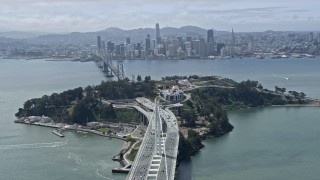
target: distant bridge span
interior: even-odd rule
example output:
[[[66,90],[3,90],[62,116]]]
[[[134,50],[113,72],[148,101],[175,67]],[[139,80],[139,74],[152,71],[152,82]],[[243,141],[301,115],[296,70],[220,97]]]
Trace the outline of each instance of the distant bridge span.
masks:
[[[106,77],[114,77],[114,74],[118,79],[119,80],[124,80],[125,78],[125,73],[124,68],[123,61],[119,60],[117,60],[117,66],[114,66],[113,61],[113,53],[107,50],[101,46],[101,38],[99,35],[97,38],[97,48],[95,52],[90,54],[96,58],[99,64],[99,67],[103,69],[101,70],[106,73]]]

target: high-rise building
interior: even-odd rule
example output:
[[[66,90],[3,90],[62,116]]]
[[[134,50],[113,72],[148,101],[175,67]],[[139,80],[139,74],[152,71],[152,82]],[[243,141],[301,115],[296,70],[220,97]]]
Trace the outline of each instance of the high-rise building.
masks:
[[[235,42],[234,31],[232,27],[232,32],[231,43],[230,52],[231,56],[234,56],[235,54]]]
[[[120,55],[124,56],[125,54],[125,45],[124,44],[120,44]]]
[[[214,41],[213,30],[211,29],[207,31],[207,45],[206,49],[207,51],[207,55],[210,56],[214,55]]]
[[[200,40],[193,40],[192,43],[192,49],[194,53],[192,54],[198,56],[200,55]]]
[[[151,40],[151,50],[157,49],[156,48],[156,41],[155,40]]]
[[[173,44],[169,44],[168,47],[167,56],[172,56],[176,55],[175,48]]]
[[[148,51],[151,49],[151,43],[150,34],[147,34],[147,36],[145,44],[145,50]]]
[[[161,43],[160,29],[159,24],[160,23],[156,23],[156,29],[155,27],[156,31],[156,42],[157,44]]]
[[[223,43],[217,43],[217,52],[220,56],[221,54],[221,52],[222,48],[226,45]]]
[[[213,43],[214,42],[213,31],[212,29],[211,29],[207,31],[207,43]]]
[[[106,46],[105,41],[103,39],[101,42],[101,46],[102,50],[105,50]]]
[[[126,37],[126,44],[131,44],[129,36],[127,39]]]
[[[313,41],[314,37],[314,36],[313,32],[309,32],[311,33],[308,33],[307,38],[308,43],[309,42]]]
[[[101,36],[97,36],[97,47],[100,52],[101,49]]]
[[[120,55],[121,53],[121,46],[119,45],[114,46],[116,47],[115,50],[116,55]]]
[[[115,48],[114,43],[113,43],[110,41],[108,41],[107,44],[107,50],[113,52]]]
[[[199,49],[199,53],[200,57],[205,57],[206,55],[206,46],[205,39],[201,38],[200,40]]]

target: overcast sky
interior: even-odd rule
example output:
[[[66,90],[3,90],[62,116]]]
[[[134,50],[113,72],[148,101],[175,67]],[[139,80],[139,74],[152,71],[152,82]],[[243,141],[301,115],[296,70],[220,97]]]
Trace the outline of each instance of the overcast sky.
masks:
[[[49,32],[83,32],[103,30],[109,27],[118,27],[124,29],[129,29],[153,27],[156,22],[159,22],[161,27],[179,27],[187,25],[193,25],[205,28],[213,28],[217,30],[229,30],[233,27],[237,31],[291,30],[298,31],[320,31],[320,0],[214,0],[108,0],[0,0],[0,31],[26,31]]]

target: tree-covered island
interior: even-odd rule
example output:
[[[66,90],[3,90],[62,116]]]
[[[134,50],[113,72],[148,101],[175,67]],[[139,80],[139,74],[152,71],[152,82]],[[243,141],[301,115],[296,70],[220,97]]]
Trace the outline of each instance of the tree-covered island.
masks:
[[[273,105],[298,104],[302,104],[313,103],[314,101],[306,98],[306,95],[302,92],[288,91],[284,88],[275,87],[275,91],[264,89],[262,85],[256,81],[247,80],[239,83],[232,80],[215,76],[207,76],[203,77],[194,75],[195,76],[180,76],[166,77],[159,81],[151,80],[150,76],[143,78],[139,75],[136,82],[131,82],[127,79],[122,81],[103,81],[99,85],[82,88],[81,87],[59,93],[54,93],[49,96],[46,95],[40,98],[36,98],[26,101],[16,114],[16,118],[23,118],[31,116],[46,116],[52,118],[54,122],[58,123],[86,125],[91,122],[97,122],[134,123],[136,124],[141,123],[135,110],[114,108],[112,104],[105,104],[106,100],[132,99],[143,96],[152,99],[161,94],[161,90],[168,88],[177,87],[183,91],[186,97],[182,102],[170,102],[164,99],[161,101],[165,105],[176,103],[181,103],[182,107],[173,110],[178,119],[180,129],[179,160],[190,156],[203,147],[201,140],[211,137],[218,137],[232,131],[233,127],[228,120],[227,111],[233,109]],[[104,128],[104,134],[109,128]]]

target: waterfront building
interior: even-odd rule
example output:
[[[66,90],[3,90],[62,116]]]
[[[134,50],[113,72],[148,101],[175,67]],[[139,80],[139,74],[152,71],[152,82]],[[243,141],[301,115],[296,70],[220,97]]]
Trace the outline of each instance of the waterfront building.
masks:
[[[158,54],[165,55],[166,54],[166,50],[164,44],[160,43],[162,44],[158,44],[157,46],[158,52]]]
[[[150,34],[147,34],[147,37],[145,41],[145,50],[148,51],[151,49],[151,43]]]
[[[169,56],[175,56],[176,52],[175,54],[175,48],[173,44],[169,44],[168,47],[167,56],[171,57]]]
[[[197,40],[192,40],[192,45],[193,55],[198,56],[199,56],[200,52],[200,42],[197,38]]]
[[[186,42],[191,42],[192,41],[192,37],[186,37]]]
[[[161,91],[160,94],[162,98],[168,101],[171,101],[176,102],[181,101],[185,99],[185,97],[182,90],[180,90],[178,86],[174,86],[170,89],[166,89]]]
[[[97,47],[100,52],[101,49],[101,36],[97,36]]]
[[[184,45],[184,51],[186,52],[186,56],[191,56],[192,54],[192,46],[191,42],[185,42]]]
[[[125,55],[125,45],[124,44],[120,44],[120,55],[123,56]]]
[[[155,40],[151,40],[151,50],[154,50],[156,47],[156,41]]]
[[[115,48],[115,44],[113,42],[109,41],[107,43],[107,50],[113,52]]]
[[[211,29],[207,31],[207,43],[213,43],[214,42],[213,31],[212,29]]]
[[[205,57],[206,55],[206,46],[205,39],[201,38],[200,40],[199,49],[199,53],[200,57]]]
[[[106,44],[104,40],[101,41],[101,46],[102,50],[105,50],[106,46]]]
[[[181,47],[182,47],[183,42],[184,44],[184,39],[181,37],[177,37],[178,45],[176,46]]]
[[[231,47],[229,46],[224,46],[221,50],[221,56],[230,56],[231,54],[230,55],[231,49]]]
[[[235,55],[235,42],[234,31],[232,27],[231,43],[230,48],[230,55],[233,56]]]
[[[146,51],[144,50],[140,50],[140,58],[145,58],[146,56]]]
[[[314,36],[313,32],[309,32],[311,33],[308,33],[307,38],[307,42],[312,42],[314,38]]]
[[[116,55],[120,55],[121,49],[120,45],[116,45],[115,50]]]
[[[127,38],[126,39],[126,44],[131,44],[130,37],[129,37]]]
[[[214,55],[214,41],[213,30],[211,29],[207,31],[207,45],[206,47],[207,55],[210,56]]]
[[[161,43],[160,29],[159,24],[160,23],[156,23],[156,29],[155,27],[156,31],[155,29],[156,33],[156,42],[157,44]]]

